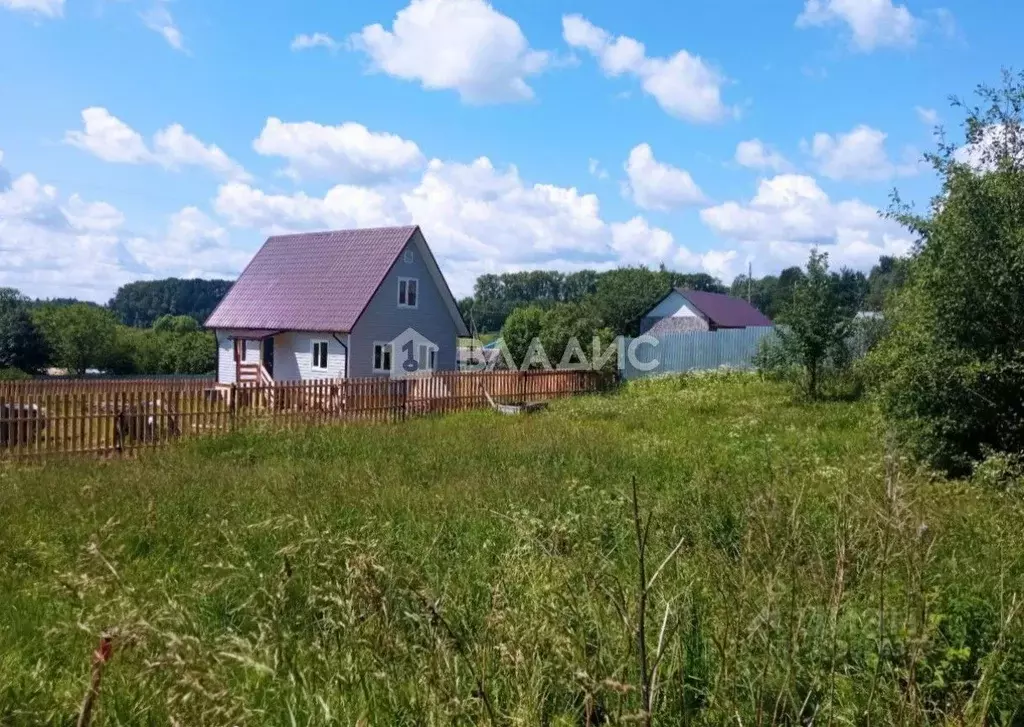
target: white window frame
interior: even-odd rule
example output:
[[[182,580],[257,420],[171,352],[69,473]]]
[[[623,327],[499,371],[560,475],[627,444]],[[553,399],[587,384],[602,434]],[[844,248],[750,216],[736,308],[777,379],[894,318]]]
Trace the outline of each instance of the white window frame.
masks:
[[[428,361],[427,370],[432,371],[436,371],[437,348],[428,348],[427,357]]]
[[[311,341],[311,370],[318,371],[327,371],[329,367],[329,342],[325,339],[315,339]],[[317,346],[322,346],[323,354],[323,366],[320,366],[317,359]]]
[[[373,373],[391,373],[392,358],[394,354],[391,342],[383,341],[374,341],[371,353],[371,365]],[[377,349],[379,346],[382,350],[381,361],[382,367],[378,369],[377,362]],[[385,360],[384,353],[387,352],[387,366],[383,367]]]
[[[412,277],[399,277],[398,282],[398,308],[417,309],[420,300],[419,291],[419,279]],[[409,282],[414,283],[415,291],[415,302],[411,306],[408,302]],[[406,293],[405,297],[406,301],[403,303],[403,287]]]

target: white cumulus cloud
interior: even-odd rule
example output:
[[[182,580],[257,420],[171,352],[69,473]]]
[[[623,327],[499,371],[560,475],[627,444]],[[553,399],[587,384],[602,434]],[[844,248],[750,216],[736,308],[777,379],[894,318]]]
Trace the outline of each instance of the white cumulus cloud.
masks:
[[[428,90],[450,89],[457,91],[464,101],[472,103],[491,103],[533,99],[534,93],[526,78],[544,70],[550,63],[549,53],[532,50],[517,22],[496,10],[484,0],[412,0],[408,6],[397,12],[390,31],[379,24],[370,25],[350,37],[350,46],[367,54],[374,69],[404,80],[417,81]]]
[[[778,172],[785,172],[792,169],[790,162],[780,153],[758,139],[739,142],[735,154],[735,161],[743,167],[760,170],[768,170]]]
[[[102,107],[91,107],[81,112],[84,130],[69,131],[65,135],[65,142],[90,153],[106,162],[128,164],[157,164],[169,169],[177,169],[188,166],[204,168],[222,177],[244,179],[249,178],[243,167],[216,145],[208,145],[189,133],[179,124],[172,124],[154,135],[152,147],[147,144],[140,133]]]
[[[5,262],[0,268],[0,287],[15,287],[32,296],[53,297],[74,297],[105,302],[118,286],[136,279],[173,276],[186,277],[235,277],[250,259],[253,252],[233,244],[224,228],[195,207],[188,207],[170,217],[166,229],[150,236],[126,232],[123,213],[107,201],[88,201],[77,194],[64,197],[56,187],[43,183],[34,174],[24,173],[0,190],[0,257]]]
[[[707,123],[717,121],[733,113],[722,101],[722,88],[727,80],[720,72],[699,57],[682,50],[667,58],[648,57],[643,43],[626,36],[613,37],[610,33],[596,26],[580,14],[563,16],[563,38],[572,47],[587,50],[596,57],[604,73],[609,76],[628,74],[639,79],[644,90],[670,115],[692,122]]]
[[[837,180],[880,181],[899,176],[912,176],[921,171],[917,151],[909,148],[904,151],[904,160],[898,164],[891,160],[885,148],[887,134],[881,131],[865,125],[859,125],[849,132],[836,135],[817,133],[811,142],[804,145],[815,161],[820,173],[828,178]]]
[[[188,278],[232,278],[238,275],[252,256],[252,252],[233,246],[228,231],[196,207],[189,206],[172,215],[164,233],[153,237],[136,236],[125,240],[124,246],[135,261],[153,276],[161,277],[172,275]]]
[[[257,229],[264,233],[332,228],[414,223],[421,225],[457,295],[470,293],[476,276],[484,273],[534,269],[605,269],[620,264],[670,265],[684,269],[709,269],[732,253],[726,250],[696,255],[677,243],[670,232],[653,226],[640,216],[621,223],[604,218],[598,197],[573,188],[524,181],[515,166],[496,167],[487,157],[466,163],[431,160],[417,180],[376,187],[338,184],[321,197],[304,193],[272,194],[241,182],[222,185],[213,208],[232,226]]]
[[[705,201],[705,196],[688,172],[657,160],[650,145],[645,143],[632,148],[624,168],[628,178],[625,188],[628,196],[642,209],[667,211],[679,207],[699,204]]]
[[[292,42],[290,48],[294,51],[306,50],[321,47],[325,48],[331,51],[335,51],[339,49],[341,44],[328,34],[320,32],[310,34],[301,34],[295,37]]]
[[[14,11],[21,11],[33,13],[52,18],[63,16],[64,0],[0,0],[0,8],[5,8]]]
[[[189,133],[179,124],[174,124],[154,134],[154,157],[170,169],[182,166],[195,166],[207,169],[223,177],[236,178],[247,178],[247,174],[240,164],[233,160],[221,149],[215,145],[207,145]]]
[[[287,173],[292,177],[319,176],[345,182],[379,181],[402,175],[423,165],[424,159],[417,144],[391,133],[371,131],[361,124],[350,122],[334,126],[323,125],[313,122],[287,123],[271,116],[267,121],[260,135],[253,143],[254,149],[261,155],[282,157],[288,161]]]
[[[152,160],[152,155],[141,135],[118,118],[109,113],[107,109],[99,107],[90,107],[81,112],[85,131],[68,131],[65,136],[66,142],[90,153],[107,162],[137,164]]]
[[[813,178],[804,175],[784,174],[760,182],[755,196],[748,202],[731,201],[701,210],[701,218],[704,224],[721,236],[740,244],[763,270],[776,270],[787,265],[803,265],[811,248],[815,246],[830,253],[832,264],[864,269],[875,263],[880,255],[904,255],[912,248],[912,241],[906,232],[895,223],[882,217],[877,209],[859,200],[832,201]]]
[[[858,51],[869,52],[881,47],[907,47],[915,44],[920,23],[919,19],[912,15],[905,5],[897,5],[891,0],[806,0],[804,8],[796,22],[798,28],[816,27],[837,24],[846,24],[851,34],[851,42]]]

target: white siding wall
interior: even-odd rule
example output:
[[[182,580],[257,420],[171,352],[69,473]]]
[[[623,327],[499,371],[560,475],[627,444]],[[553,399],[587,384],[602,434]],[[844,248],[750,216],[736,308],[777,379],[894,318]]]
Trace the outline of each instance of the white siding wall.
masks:
[[[221,384],[230,384],[235,383],[235,377],[236,371],[233,353],[233,340],[229,339],[230,331],[217,330],[216,335],[218,346],[218,355],[217,382]]]
[[[274,377],[276,381],[291,381],[325,379],[339,379],[346,377],[346,347],[349,337],[345,334],[337,334],[337,339],[331,333],[312,333],[288,332],[275,337],[274,350]],[[328,366],[326,370],[312,368],[312,347],[314,341],[328,341]],[[338,339],[346,345],[339,343]]]
[[[234,357],[234,337],[238,335],[244,335],[244,331],[225,329],[216,330],[216,335],[218,346],[218,358],[217,381],[221,384],[230,384],[235,383],[236,367]],[[246,356],[245,363],[250,364],[261,362],[261,342],[257,340],[246,340]]]

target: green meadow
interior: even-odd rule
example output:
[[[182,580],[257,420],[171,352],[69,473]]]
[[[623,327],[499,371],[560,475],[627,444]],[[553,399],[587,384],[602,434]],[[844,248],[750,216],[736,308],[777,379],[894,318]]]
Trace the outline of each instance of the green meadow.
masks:
[[[888,447],[885,430],[869,402],[795,403],[788,389],[747,374],[684,377],[632,384],[616,393],[560,401],[546,413],[519,419],[482,411],[389,425],[327,427],[283,432],[257,426],[228,436],[187,442],[134,460],[49,462],[42,466],[0,465],[0,725],[75,724],[89,681],[92,652],[103,634],[113,637],[92,725],[722,725],[1022,725],[1024,715],[1024,496],[971,481],[950,482],[918,470]]]

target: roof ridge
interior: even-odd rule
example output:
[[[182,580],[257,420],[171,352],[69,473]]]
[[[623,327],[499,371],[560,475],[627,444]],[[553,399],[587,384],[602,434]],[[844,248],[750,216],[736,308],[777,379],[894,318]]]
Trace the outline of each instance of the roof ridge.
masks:
[[[279,239],[308,236],[323,235],[327,235],[350,232],[352,233],[363,232],[375,232],[388,231],[407,230],[411,231],[419,227],[418,223],[408,225],[388,225],[372,227],[341,228],[289,233],[269,236],[267,239]]]

